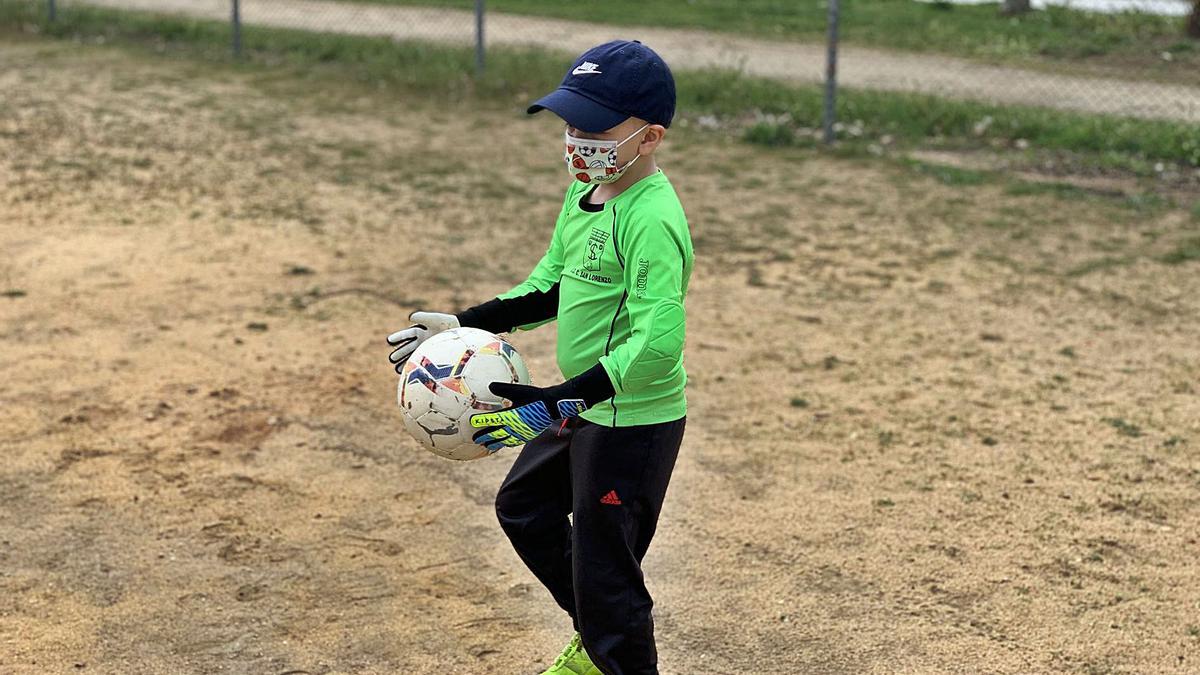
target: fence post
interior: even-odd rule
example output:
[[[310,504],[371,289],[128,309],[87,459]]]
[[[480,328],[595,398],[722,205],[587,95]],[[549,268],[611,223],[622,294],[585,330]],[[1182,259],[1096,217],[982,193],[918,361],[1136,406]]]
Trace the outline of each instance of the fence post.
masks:
[[[484,0],[475,0],[476,36],[476,72],[477,76],[482,76],[485,66],[484,16],[485,12]]]
[[[56,20],[57,15],[56,8],[56,0],[48,0],[48,20],[52,22]]]
[[[827,145],[834,143],[835,139],[834,127],[836,114],[837,70],[839,7],[839,0],[827,0],[829,8],[828,15],[828,37],[827,60],[823,118],[824,141]]]
[[[239,0],[232,0],[232,14],[231,18],[232,32],[232,51],[235,58],[240,58],[242,50],[240,8],[240,4]]]

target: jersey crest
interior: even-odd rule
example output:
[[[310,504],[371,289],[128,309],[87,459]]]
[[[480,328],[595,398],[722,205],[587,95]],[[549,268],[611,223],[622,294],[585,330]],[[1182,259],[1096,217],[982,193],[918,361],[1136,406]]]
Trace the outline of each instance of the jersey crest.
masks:
[[[610,238],[610,234],[603,230],[593,227],[589,235],[584,251],[583,269],[592,272],[598,272],[601,268],[601,261],[607,242]]]

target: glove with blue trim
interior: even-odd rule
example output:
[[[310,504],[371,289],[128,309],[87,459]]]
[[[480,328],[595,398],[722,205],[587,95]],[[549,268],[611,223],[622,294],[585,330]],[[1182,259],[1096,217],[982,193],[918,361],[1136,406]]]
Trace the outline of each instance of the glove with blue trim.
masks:
[[[557,422],[577,416],[597,403],[611,397],[615,393],[607,374],[600,364],[562,384],[546,388],[495,381],[488,386],[491,392],[512,402],[512,406],[496,411],[471,415],[470,420],[472,427],[479,429],[473,436],[473,441],[493,452],[505,447],[514,447],[527,443]]]

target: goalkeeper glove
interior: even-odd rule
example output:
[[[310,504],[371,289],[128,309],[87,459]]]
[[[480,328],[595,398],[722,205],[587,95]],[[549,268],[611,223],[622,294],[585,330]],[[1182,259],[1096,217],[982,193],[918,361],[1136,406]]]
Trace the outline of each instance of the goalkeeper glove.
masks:
[[[490,391],[511,401],[512,406],[494,412],[473,414],[470,418],[471,425],[479,430],[473,436],[473,441],[493,452],[502,448],[522,445],[530,441],[558,421],[576,417],[595,404],[612,397],[615,391],[602,365],[598,364],[586,372],[561,384],[545,388],[527,385],[494,382],[489,385]]]
[[[452,328],[460,327],[459,319],[455,315],[433,312],[415,311],[408,318],[415,323],[408,328],[393,333],[387,337],[388,344],[396,348],[390,353],[389,360],[399,374],[408,359],[421,343],[433,335]]]

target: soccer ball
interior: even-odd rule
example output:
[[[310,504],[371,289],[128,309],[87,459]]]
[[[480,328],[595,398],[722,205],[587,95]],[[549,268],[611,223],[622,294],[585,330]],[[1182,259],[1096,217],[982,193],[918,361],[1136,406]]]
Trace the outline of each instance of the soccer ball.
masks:
[[[471,440],[477,430],[470,425],[469,418],[476,413],[497,410],[509,406],[510,402],[489,392],[488,385],[495,381],[529,384],[531,380],[525,363],[515,349],[504,339],[485,330],[463,327],[444,331],[429,338],[412,354],[402,369],[397,395],[405,426],[409,433],[428,450],[447,459],[474,460],[492,453]]]

